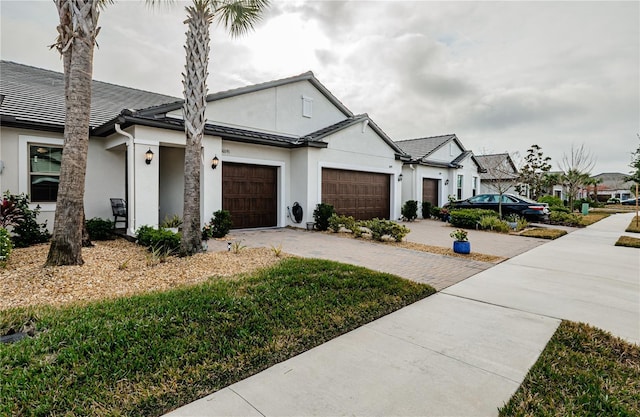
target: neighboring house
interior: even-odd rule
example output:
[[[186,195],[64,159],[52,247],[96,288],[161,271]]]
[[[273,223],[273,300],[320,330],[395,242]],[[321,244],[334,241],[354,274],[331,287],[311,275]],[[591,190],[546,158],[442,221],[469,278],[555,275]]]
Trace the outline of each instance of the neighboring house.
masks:
[[[202,199],[202,221],[208,221],[213,212],[222,208],[231,211],[234,228],[301,226],[313,220],[313,210],[318,202],[333,204],[339,213],[360,218],[399,218],[401,197],[399,178],[408,157],[366,114],[355,115],[315,78],[311,71],[297,76],[213,94],[207,96],[206,126],[203,140]],[[125,198],[128,204],[128,231],[131,235],[142,225],[157,225],[167,215],[182,215],[185,135],[181,99],[94,81],[85,198],[86,217],[111,218],[109,198]],[[41,217],[53,221],[64,126],[64,101],[63,74],[10,62],[0,61],[0,121],[0,159],[5,165],[0,178],[2,190],[30,194],[32,203],[42,206]],[[289,212],[296,202],[305,212],[299,224]],[[216,170],[211,167],[214,157],[221,161]],[[153,157],[147,164],[146,153]]]
[[[476,159],[485,170],[480,176],[481,185],[480,188],[480,193],[508,193],[517,194],[515,188],[518,184],[519,172],[512,159],[508,153],[476,155]]]
[[[634,194],[630,191],[634,183],[631,181],[625,181],[625,179],[628,175],[620,173],[602,173],[591,177],[599,182],[596,187],[597,191],[597,200],[606,202],[610,198],[618,198],[621,200],[631,199]],[[593,187],[589,187],[589,194],[593,195]]]
[[[409,200],[416,200],[420,202],[430,202],[435,206],[441,206],[448,201],[449,196],[458,199],[464,199],[480,193],[480,173],[484,170],[471,151],[466,150],[455,134],[445,135],[398,141],[396,143],[407,154],[411,156],[409,160],[404,162],[402,170],[402,202]]]

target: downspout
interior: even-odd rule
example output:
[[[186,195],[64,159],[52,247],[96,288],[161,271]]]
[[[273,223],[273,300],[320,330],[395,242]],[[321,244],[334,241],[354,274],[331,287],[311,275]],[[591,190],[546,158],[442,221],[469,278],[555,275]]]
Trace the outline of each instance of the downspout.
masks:
[[[129,184],[129,187],[127,199],[127,214],[129,218],[128,221],[129,232],[133,235],[135,234],[135,224],[136,226],[135,209],[135,155],[134,136],[129,133],[122,130],[119,123],[115,123],[115,131],[120,134],[128,138],[127,145],[128,152],[127,153],[128,157],[126,163],[131,165],[128,171],[129,175],[132,179],[130,182],[128,177],[126,180]]]

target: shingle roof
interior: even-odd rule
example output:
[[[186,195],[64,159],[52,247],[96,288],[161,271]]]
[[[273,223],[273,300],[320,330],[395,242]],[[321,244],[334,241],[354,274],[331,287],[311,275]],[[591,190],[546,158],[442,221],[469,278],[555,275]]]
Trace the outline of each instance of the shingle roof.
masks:
[[[397,141],[395,142],[402,150],[416,159],[426,159],[431,154],[451,140],[456,139],[456,134],[448,134],[444,135]]]
[[[616,190],[629,189],[633,185],[633,181],[625,181],[625,178],[629,175],[620,173],[602,173],[592,177],[592,178],[603,181],[598,184],[598,190]]]
[[[481,166],[486,169],[486,172],[481,174],[481,179],[486,180],[505,180],[518,178],[518,171],[508,153],[502,153],[498,154],[475,155],[475,157]],[[503,166],[506,162],[510,172],[502,172],[497,176],[494,168]]]
[[[62,73],[52,71],[8,61],[0,61],[0,94],[4,96],[0,109],[4,124],[14,119],[18,122],[43,124],[60,127],[64,126],[65,107],[64,100],[64,79]],[[175,97],[107,83],[94,80],[92,84],[92,103],[90,123],[90,127],[94,128],[114,118],[125,108],[139,109],[179,100]]]

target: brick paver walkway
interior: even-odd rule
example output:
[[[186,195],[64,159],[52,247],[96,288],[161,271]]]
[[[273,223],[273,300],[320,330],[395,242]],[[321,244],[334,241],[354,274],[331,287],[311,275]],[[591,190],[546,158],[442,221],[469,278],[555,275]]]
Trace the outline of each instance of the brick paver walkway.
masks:
[[[326,259],[366,267],[370,269],[394,274],[412,280],[429,284],[439,291],[493,266],[495,264],[416,251],[368,241],[335,236],[331,234],[286,228],[278,229],[232,231],[227,240],[240,242],[247,247],[281,247],[284,252],[303,257]],[[473,251],[507,257],[511,257],[544,243],[544,240],[484,232],[469,231]],[[407,224],[412,230],[406,240],[437,246],[450,246],[452,241],[448,234],[454,229],[444,223],[432,221],[423,221]],[[209,250],[220,251],[227,249],[227,243],[223,241],[209,241]]]

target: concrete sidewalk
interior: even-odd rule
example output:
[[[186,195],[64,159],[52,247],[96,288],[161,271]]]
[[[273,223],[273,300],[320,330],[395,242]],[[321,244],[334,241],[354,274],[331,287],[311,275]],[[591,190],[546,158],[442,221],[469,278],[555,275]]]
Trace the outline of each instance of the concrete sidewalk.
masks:
[[[522,381],[563,318],[585,321],[640,344],[640,257],[637,249],[613,247],[614,243],[631,219],[632,215],[615,215],[596,224],[539,247],[476,275],[437,294],[364,326],[168,414],[172,416],[250,416],[351,415],[482,416],[497,415],[497,408],[507,401]]]

